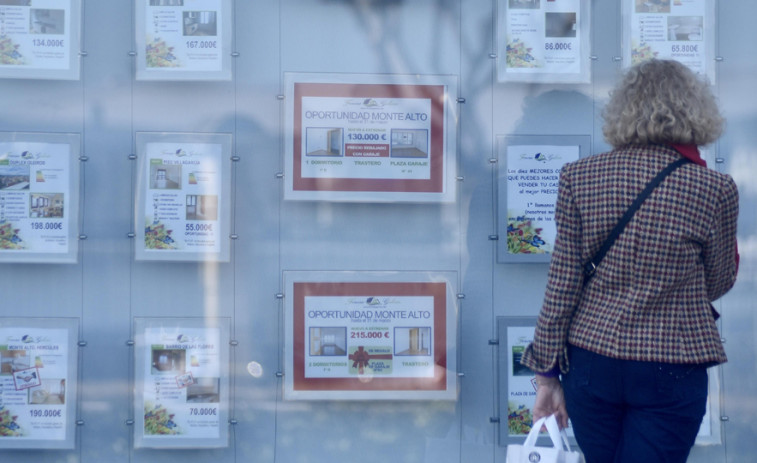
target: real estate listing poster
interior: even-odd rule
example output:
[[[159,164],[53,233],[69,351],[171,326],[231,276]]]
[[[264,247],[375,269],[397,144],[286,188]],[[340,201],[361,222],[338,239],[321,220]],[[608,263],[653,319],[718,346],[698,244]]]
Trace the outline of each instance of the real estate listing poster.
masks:
[[[77,363],[78,355],[77,349],[78,319],[20,319],[0,318],[0,448],[73,448],[75,440]]]
[[[549,260],[556,239],[556,227],[554,219],[560,171],[565,164],[577,160],[588,152],[590,145],[590,136],[499,136],[497,140],[499,174],[498,191],[498,223],[500,238],[498,242],[498,262],[541,262]]]
[[[48,79],[78,79],[80,71],[79,61],[81,9],[80,0],[0,0],[0,77]]]
[[[0,262],[76,263],[78,255],[79,203],[79,163],[80,139],[79,134],[9,133],[0,133]]]
[[[713,0],[623,0],[623,23],[624,65],[630,66],[651,58],[677,60],[698,74],[705,76],[713,83],[715,78],[714,60],[715,56],[715,5]]]
[[[229,319],[178,319],[136,318],[135,323],[135,379],[136,383],[135,408],[136,413],[135,434],[135,447],[222,447],[228,445],[228,415],[229,393],[228,369],[229,355]]]
[[[288,287],[286,319],[285,399],[370,400],[389,399],[398,400],[456,399],[456,357],[455,350],[456,316],[449,275],[439,274],[431,278],[419,278],[415,275],[398,273],[383,275],[361,272],[349,275],[343,273],[285,272]]]
[[[498,32],[499,54],[498,77],[500,81],[579,83],[588,83],[590,79],[590,3],[586,0],[498,0]]]
[[[432,202],[451,201],[455,200],[456,140],[456,123],[455,119],[457,84],[453,76],[389,76],[286,73],[286,93],[285,199],[378,202],[387,201]]]
[[[149,133],[141,132],[136,134],[139,160],[137,204],[136,260],[228,261],[230,250],[229,240],[230,208],[230,180],[231,134],[203,134]]]
[[[138,0],[136,4],[136,27],[137,63],[136,78],[142,80],[231,80],[231,0]]]

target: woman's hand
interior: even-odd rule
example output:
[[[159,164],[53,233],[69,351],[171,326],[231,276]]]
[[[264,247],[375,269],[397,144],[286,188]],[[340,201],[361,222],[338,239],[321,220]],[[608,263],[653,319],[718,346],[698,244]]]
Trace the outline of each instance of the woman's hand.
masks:
[[[558,424],[561,429],[568,427],[568,417],[562,388],[558,377],[548,377],[537,374],[536,376],[537,390],[534,408],[533,409],[533,423],[542,417],[549,416],[555,413]]]

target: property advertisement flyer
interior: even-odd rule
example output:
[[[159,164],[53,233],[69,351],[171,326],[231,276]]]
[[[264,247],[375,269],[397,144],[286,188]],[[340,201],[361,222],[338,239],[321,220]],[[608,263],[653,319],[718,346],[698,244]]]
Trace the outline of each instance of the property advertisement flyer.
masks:
[[[588,6],[584,0],[500,0],[500,58],[499,77],[501,81],[509,80],[551,82],[589,82],[587,47],[588,43]]]
[[[195,260],[206,259],[228,260],[228,189],[228,176],[223,143],[206,143],[195,141],[160,141],[150,138],[148,134],[137,134],[143,151],[140,155],[141,167],[140,212],[137,236],[140,244],[137,254],[137,259],[154,260]]]
[[[220,333],[218,329],[176,327],[172,329],[161,327],[147,327],[144,332],[144,345],[148,346],[138,366],[143,369],[143,380],[139,385],[142,389],[143,401],[139,410],[143,411],[142,429],[145,441],[151,439],[169,440],[219,437],[221,425],[219,406],[222,398],[221,389],[221,354]]]
[[[49,329],[32,326],[9,325],[2,323],[0,327],[0,448],[32,448],[31,441],[39,442],[41,447],[56,447],[55,443],[62,444],[71,439],[69,421],[73,420],[70,403],[75,401],[74,388],[68,386],[77,378],[71,376],[76,371],[69,365],[71,350],[70,332],[67,328]],[[48,441],[53,445],[44,445]]]
[[[447,152],[456,146],[449,143],[455,126],[448,123],[450,109],[449,100],[454,80],[447,78],[430,79],[433,83],[398,83],[386,78],[380,83],[362,83],[357,80],[349,83],[323,82],[301,75],[288,75],[288,87],[291,91],[287,116],[288,132],[286,164],[287,170],[285,199],[321,199],[351,201],[447,201],[453,198],[454,184],[448,177],[454,170],[453,157]]]
[[[287,360],[291,372],[285,392],[286,399],[312,398],[316,399],[445,398],[454,398],[448,377],[455,377],[449,369],[448,345],[455,342],[449,336],[447,307],[448,289],[446,282],[303,282],[293,282],[293,296],[290,339],[291,350]]]
[[[137,70],[137,79],[158,79],[177,80],[189,78],[216,79],[230,79],[229,51],[230,41],[230,22],[226,20],[230,8],[228,0],[140,0],[138,10],[137,43],[141,56]]]
[[[552,252],[556,235],[554,216],[560,170],[565,163],[578,160],[580,151],[579,146],[531,145],[508,145],[507,149],[507,249],[509,254],[540,254]]]
[[[0,4],[0,76],[11,77],[64,78],[78,79],[78,64],[80,8],[78,0],[2,0]]]
[[[714,57],[714,7],[710,0],[624,0],[624,23],[625,63],[632,65],[652,58],[677,60],[698,74],[705,75],[712,80],[714,76],[714,69],[710,63]]]
[[[535,376],[531,370],[520,364],[520,360],[526,348],[533,340],[534,330],[533,326],[507,326],[507,346],[505,352],[509,357],[507,376],[507,427],[509,436],[520,436],[529,434],[533,420],[532,411],[536,394]]]
[[[59,143],[40,141],[17,141],[20,137],[16,136],[16,141],[10,141],[9,137],[0,137],[0,261],[27,262],[44,261],[75,262],[78,243],[76,234],[78,215],[78,172],[74,159],[76,148],[75,143]],[[39,139],[44,137],[33,135]]]

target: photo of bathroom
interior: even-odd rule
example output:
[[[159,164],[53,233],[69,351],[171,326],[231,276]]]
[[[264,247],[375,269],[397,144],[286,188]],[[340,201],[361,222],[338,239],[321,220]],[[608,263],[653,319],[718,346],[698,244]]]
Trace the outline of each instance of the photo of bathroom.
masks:
[[[35,218],[64,218],[64,193],[31,193],[30,198],[30,217]]]
[[[183,36],[217,36],[217,20],[215,11],[183,11]]]
[[[186,195],[186,220],[218,220],[218,195]]]
[[[170,164],[172,165],[163,164],[161,159],[150,159],[150,189],[180,189],[181,185],[182,171],[182,166],[178,164],[176,165]]]
[[[341,128],[320,128],[308,127],[306,130],[306,156],[342,156],[342,150],[343,132]]]
[[[152,349],[151,374],[166,374],[171,373],[177,375],[185,372],[186,360],[186,351],[182,349]]]
[[[342,356],[346,354],[346,348],[347,332],[346,327],[310,327],[309,332],[309,344],[310,348],[309,352],[311,356]]]
[[[425,129],[392,129],[391,135],[390,157],[397,158],[428,158],[428,131]]]
[[[636,0],[635,7],[636,13],[670,13],[670,0]]]
[[[431,327],[395,327],[394,332],[394,337],[395,341],[394,350],[396,356],[426,356],[431,355]]]
[[[702,16],[668,16],[667,20],[668,40],[673,41],[703,41],[703,22],[704,20]]]
[[[55,34],[57,35],[64,34],[65,30],[65,10],[59,9],[36,9],[32,8],[30,14],[30,34]]]

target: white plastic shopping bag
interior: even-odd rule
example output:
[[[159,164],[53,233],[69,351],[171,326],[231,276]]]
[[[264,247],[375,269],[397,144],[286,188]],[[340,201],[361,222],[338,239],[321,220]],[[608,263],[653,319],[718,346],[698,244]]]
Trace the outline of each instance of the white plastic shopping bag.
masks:
[[[579,452],[571,450],[566,431],[560,430],[555,415],[539,419],[534,425],[525,440],[524,444],[511,444],[507,446],[507,454],[506,463],[579,463],[583,462],[582,456]],[[552,447],[540,447],[536,446],[536,442],[543,424],[545,425],[548,433],[553,445]]]

